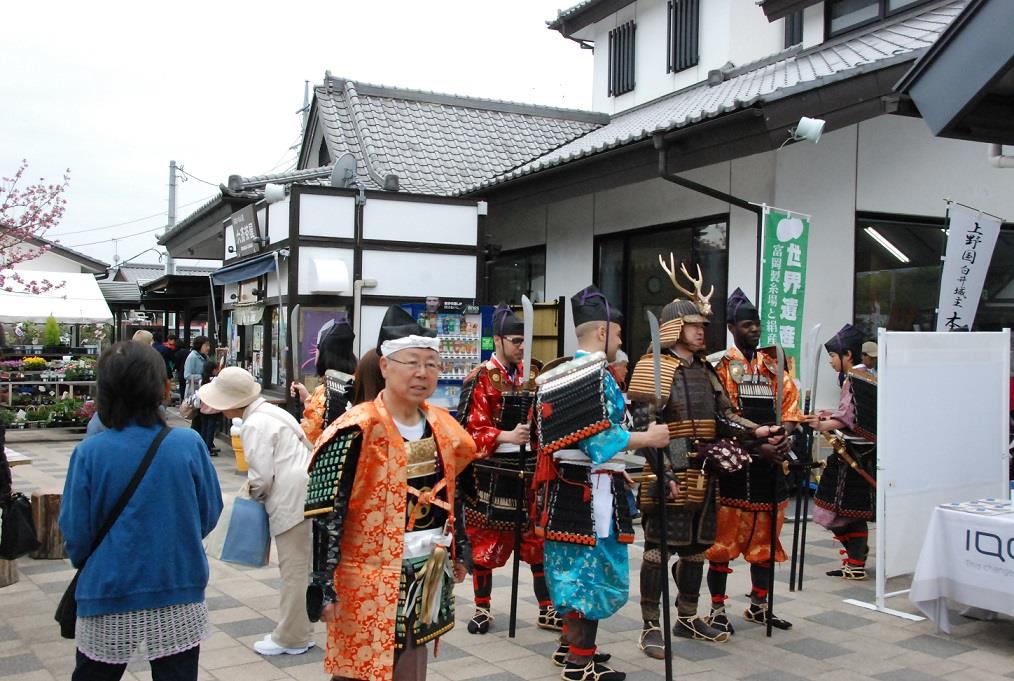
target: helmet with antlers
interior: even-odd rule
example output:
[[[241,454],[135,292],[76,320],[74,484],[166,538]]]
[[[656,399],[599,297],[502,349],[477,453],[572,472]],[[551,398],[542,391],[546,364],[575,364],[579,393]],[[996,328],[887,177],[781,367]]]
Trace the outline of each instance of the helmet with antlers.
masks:
[[[677,280],[674,254],[671,252],[668,265],[660,254],[659,263],[677,290],[687,298],[676,298],[665,306],[661,313],[660,341],[666,345],[674,343],[679,339],[683,325],[687,323],[708,324],[712,309],[709,301],[714,292],[713,284],[707,295],[703,295],[703,275],[699,265],[697,267],[697,275],[696,279],[689,274],[685,265],[681,263],[680,270],[683,275],[693,286],[693,292],[683,287]]]

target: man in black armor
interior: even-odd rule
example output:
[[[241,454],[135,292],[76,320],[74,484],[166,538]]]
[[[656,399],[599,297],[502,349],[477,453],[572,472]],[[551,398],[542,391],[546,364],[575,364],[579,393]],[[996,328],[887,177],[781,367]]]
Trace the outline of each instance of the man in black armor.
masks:
[[[784,437],[768,426],[760,426],[736,414],[715,371],[704,356],[706,326],[711,309],[707,297],[701,295],[701,280],[695,280],[694,301],[678,297],[663,308],[660,321],[662,405],[660,419],[668,426],[670,438],[667,448],[638,450],[657,471],[659,456],[663,457],[664,483],[667,492],[665,537],[668,548],[679,556],[672,571],[677,589],[677,620],[672,633],[680,637],[720,642],[728,640],[729,633],[715,628],[697,615],[700,588],[703,580],[705,553],[716,537],[717,483],[714,472],[730,457],[741,466],[747,454],[735,441],[753,447],[765,438],[777,445]],[[642,485],[639,501],[645,537],[645,552],[640,577],[643,626],[639,646],[647,656],[658,659],[665,657],[660,623],[660,602],[665,571],[661,561],[662,530],[658,521],[658,481],[653,485]],[[651,355],[636,363],[629,394],[634,405],[635,429],[651,421],[654,399]],[[689,293],[676,283],[674,271],[666,270],[677,289]]]

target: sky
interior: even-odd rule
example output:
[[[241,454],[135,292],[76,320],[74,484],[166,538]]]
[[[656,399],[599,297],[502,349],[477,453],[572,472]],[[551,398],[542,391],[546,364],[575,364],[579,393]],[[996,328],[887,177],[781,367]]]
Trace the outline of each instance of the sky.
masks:
[[[579,109],[590,109],[592,54],[544,25],[578,0],[391,0],[272,3],[180,2],[169,3],[85,2],[4,3],[4,36],[0,46],[0,175],[10,176],[23,158],[30,163],[26,179],[57,181],[69,167],[71,179],[63,221],[44,236],[111,264],[140,254],[134,262],[158,262],[156,237],[166,224],[170,159],[192,176],[177,187],[178,220],[212,197],[231,174],[252,175],[291,169],[300,137],[304,81],[320,85],[326,72],[367,83]]]

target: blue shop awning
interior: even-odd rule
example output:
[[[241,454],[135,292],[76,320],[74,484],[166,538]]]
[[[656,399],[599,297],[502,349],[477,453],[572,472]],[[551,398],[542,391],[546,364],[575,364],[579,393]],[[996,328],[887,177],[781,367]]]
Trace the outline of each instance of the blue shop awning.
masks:
[[[268,272],[275,271],[276,263],[273,252],[235,264],[223,267],[211,273],[212,281],[217,285],[231,284],[256,278]]]

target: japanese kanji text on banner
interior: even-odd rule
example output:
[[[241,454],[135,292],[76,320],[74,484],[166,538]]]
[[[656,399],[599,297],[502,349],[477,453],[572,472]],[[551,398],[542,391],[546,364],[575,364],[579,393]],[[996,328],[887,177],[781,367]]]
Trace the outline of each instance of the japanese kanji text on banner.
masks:
[[[765,206],[763,218],[764,223],[759,301],[761,322],[761,347],[780,343],[789,363],[790,371],[796,376],[801,351],[808,237],[810,229],[810,216]]]
[[[936,331],[964,331],[972,328],[995,244],[1000,230],[1001,220],[953,202],[948,209],[948,235],[941,280]]]

